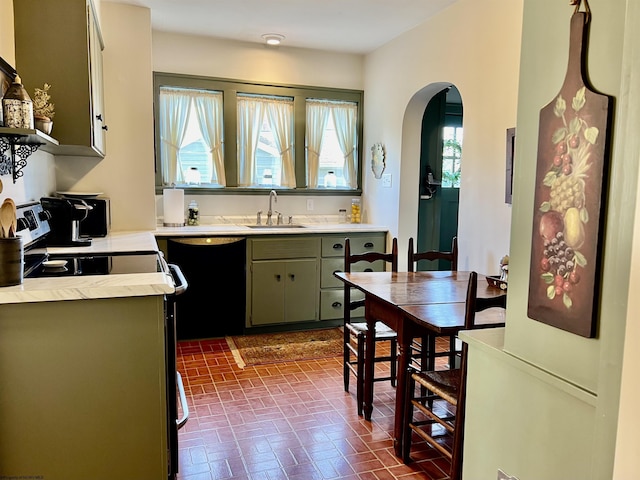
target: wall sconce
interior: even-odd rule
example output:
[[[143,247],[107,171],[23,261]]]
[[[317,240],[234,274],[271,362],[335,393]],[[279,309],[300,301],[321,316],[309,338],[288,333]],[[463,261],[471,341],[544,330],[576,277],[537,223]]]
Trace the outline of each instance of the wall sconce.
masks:
[[[277,46],[281,44],[281,43],[285,38],[285,36],[279,34],[275,34],[271,33],[272,34],[266,34],[262,35],[262,37],[265,41],[267,45],[272,46]]]

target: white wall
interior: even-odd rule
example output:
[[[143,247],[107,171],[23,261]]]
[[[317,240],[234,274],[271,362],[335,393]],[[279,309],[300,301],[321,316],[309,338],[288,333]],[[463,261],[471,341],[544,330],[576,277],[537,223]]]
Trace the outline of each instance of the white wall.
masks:
[[[387,154],[387,172],[392,174],[392,189],[383,188],[381,181],[374,178],[367,164],[364,187],[366,212],[373,223],[389,225],[401,244],[405,246],[409,236],[417,236],[420,136],[420,124],[428,99],[447,85],[454,84],[462,95],[464,138],[462,149],[462,179],[458,235],[460,247],[459,268],[497,274],[500,257],[508,253],[511,209],[504,201],[505,183],[506,129],[516,125],[518,75],[522,9],[522,0],[459,0],[432,19],[367,56],[365,67],[365,147],[377,142],[385,143]]]

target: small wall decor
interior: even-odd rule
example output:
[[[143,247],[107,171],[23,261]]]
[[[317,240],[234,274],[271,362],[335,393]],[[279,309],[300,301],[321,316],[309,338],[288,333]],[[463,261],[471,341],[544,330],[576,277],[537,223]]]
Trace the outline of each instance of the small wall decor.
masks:
[[[570,21],[570,42],[568,67],[563,86],[558,94],[540,113],[538,147],[528,305],[528,318],[586,337],[595,337],[598,309],[602,229],[604,224],[602,215],[607,173],[605,166],[609,151],[610,121],[612,110],[612,97],[597,93],[587,86],[584,69],[590,11],[586,0],[586,12],[578,12],[581,0],[574,0],[575,10]]]
[[[382,143],[375,143],[371,148],[372,155],[371,164],[373,173],[376,180],[381,178],[386,166],[385,159],[385,152],[384,147]]]
[[[512,204],[513,175],[513,166],[515,151],[515,128],[509,128],[506,132],[506,169],[505,192],[505,203]]]

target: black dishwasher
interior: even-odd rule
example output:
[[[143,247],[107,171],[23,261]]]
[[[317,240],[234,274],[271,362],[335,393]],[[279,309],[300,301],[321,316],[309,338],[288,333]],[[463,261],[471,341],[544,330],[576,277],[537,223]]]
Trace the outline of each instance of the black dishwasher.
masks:
[[[176,298],[177,338],[183,340],[211,338],[242,334],[244,329],[246,304],[246,238],[226,237],[180,237],[167,239],[167,253],[169,261],[179,265],[185,277],[189,279],[189,288],[183,294]]]

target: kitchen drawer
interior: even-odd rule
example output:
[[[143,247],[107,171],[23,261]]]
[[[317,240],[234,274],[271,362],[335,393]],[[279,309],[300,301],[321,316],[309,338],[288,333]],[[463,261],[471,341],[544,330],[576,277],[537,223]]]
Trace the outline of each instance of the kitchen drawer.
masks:
[[[332,257],[328,258],[322,258],[321,263],[321,288],[332,288],[343,287],[343,282],[334,276],[334,272],[344,271],[344,259],[341,257]],[[385,262],[380,260],[372,263],[362,262],[355,263],[351,267],[351,272],[372,271],[384,271],[385,266]]]
[[[344,318],[344,309],[343,305],[344,301],[344,289],[337,289],[335,290],[322,290],[320,296],[320,320],[331,320]],[[352,290],[351,295],[351,301],[364,300],[364,294],[357,290]],[[351,319],[363,317],[364,319],[364,307],[361,307],[351,312]]]
[[[343,235],[323,236],[321,240],[322,246],[322,257],[344,257],[344,248],[345,238],[349,237],[351,241],[351,254],[358,254],[370,251],[375,251],[384,252],[386,249],[386,233],[360,235],[362,234],[347,234]]]
[[[319,237],[304,237],[286,238],[280,237],[276,239],[271,238],[267,239],[251,239],[251,254],[253,260],[288,259],[293,258],[314,258],[318,256],[320,241]]]

